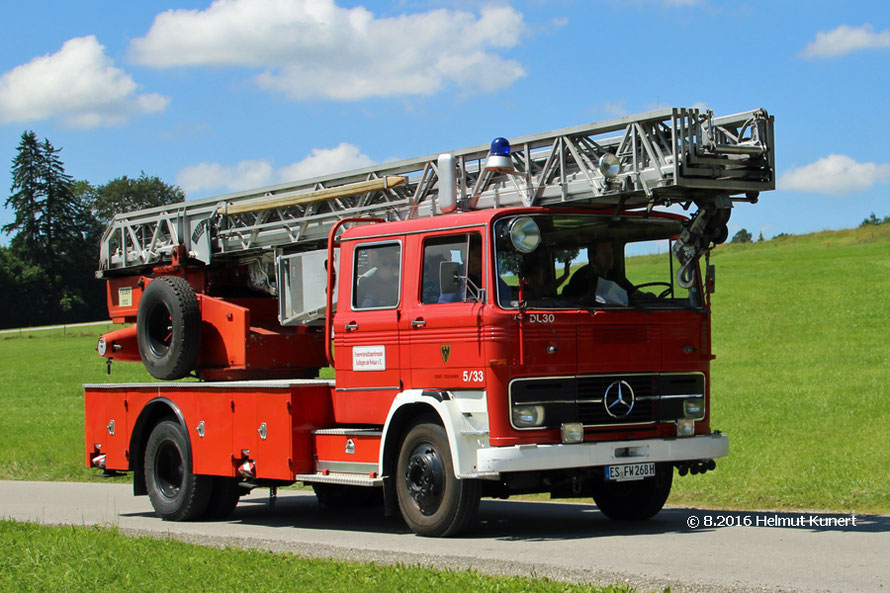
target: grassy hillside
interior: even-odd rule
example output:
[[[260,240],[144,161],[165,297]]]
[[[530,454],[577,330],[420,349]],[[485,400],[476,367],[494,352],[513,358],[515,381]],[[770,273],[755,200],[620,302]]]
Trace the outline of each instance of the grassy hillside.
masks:
[[[680,479],[671,503],[746,508],[795,508],[890,512],[890,448],[887,444],[890,408],[890,224],[878,226],[779,239],[762,243],[720,246],[711,261],[717,266],[717,290],[713,297],[713,350],[717,357],[712,366],[713,427],[730,434],[731,457],[719,463],[717,472],[695,479]]]
[[[0,479],[59,480],[87,480],[93,475],[81,466],[83,455],[83,383],[147,381],[152,379],[140,364],[114,363],[111,375],[107,375],[104,362],[95,351],[97,336],[115,326],[90,326],[63,330],[38,331],[22,334],[0,334]]]
[[[890,224],[786,238],[761,243],[719,246],[711,260],[717,267],[717,291],[713,296],[713,345],[717,360],[712,364],[713,426],[730,435],[731,453],[712,474],[677,479],[670,504],[738,508],[827,509],[845,512],[890,512],[890,447],[885,443],[890,424],[890,343],[887,336],[890,317]],[[106,375],[104,362],[94,353],[95,339],[104,327],[16,335],[0,334],[0,479],[96,479],[82,467],[82,382],[150,380],[140,364],[114,363],[111,376]]]

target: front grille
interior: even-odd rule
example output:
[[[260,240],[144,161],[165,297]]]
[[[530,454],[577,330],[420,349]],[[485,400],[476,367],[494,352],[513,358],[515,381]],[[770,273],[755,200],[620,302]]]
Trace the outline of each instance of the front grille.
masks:
[[[701,373],[661,374],[656,373],[641,374],[580,376],[514,380],[510,386],[510,405],[537,405],[545,407],[545,428],[558,428],[562,423],[579,422],[588,427],[639,425],[673,421],[683,416],[682,403],[684,399],[705,396],[705,376]],[[613,409],[614,416],[609,414],[604,398],[608,389],[617,390],[618,382],[626,393],[628,386],[633,393],[633,407],[626,413],[627,405],[617,404]],[[611,393],[609,403],[614,403],[617,391]],[[625,393],[624,398],[629,399],[629,395]]]

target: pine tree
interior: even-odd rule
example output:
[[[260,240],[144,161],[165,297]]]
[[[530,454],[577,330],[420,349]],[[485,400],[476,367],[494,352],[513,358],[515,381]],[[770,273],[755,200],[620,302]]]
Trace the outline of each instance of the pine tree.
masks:
[[[42,149],[33,131],[25,131],[22,135],[17,154],[12,163],[12,176],[13,180],[10,197],[5,201],[5,206],[12,209],[16,215],[14,221],[3,226],[2,230],[6,233],[17,232],[12,242],[12,247],[25,261],[33,262],[38,249],[40,238],[40,227],[39,220],[41,216],[43,184],[42,180],[44,159]]]
[[[77,246],[80,229],[78,228],[83,208],[72,191],[73,183],[72,177],[65,173],[64,166],[59,157],[60,149],[55,149],[47,138],[41,146],[43,155],[42,167],[43,202],[42,215],[39,220],[40,234],[44,242],[40,262],[50,269],[56,268],[72,255],[72,249]]]
[[[52,323],[84,320],[102,315],[96,313],[103,299],[97,296],[90,268],[94,267],[96,248],[97,225],[81,194],[75,192],[72,177],[66,173],[57,149],[46,139],[40,144],[34,132],[24,132],[12,169],[13,182],[12,194],[5,203],[15,211],[15,220],[2,230],[15,233],[10,242],[10,250],[3,256],[6,275],[15,280],[9,291],[20,301],[17,310],[33,313],[35,323]],[[33,298],[34,288],[42,286],[41,300]]]

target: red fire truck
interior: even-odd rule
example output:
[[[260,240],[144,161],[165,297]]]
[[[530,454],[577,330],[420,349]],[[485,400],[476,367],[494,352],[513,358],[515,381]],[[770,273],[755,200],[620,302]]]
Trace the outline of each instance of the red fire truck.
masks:
[[[731,207],[774,187],[773,119],[762,109],[720,118],[694,109],[669,109],[431,156],[254,191],[118,215],[104,234],[98,276],[106,280],[112,320],[131,325],[100,337],[97,352],[109,360],[141,361],[157,382],[85,385],[86,466],[112,471],[133,471],[135,495],[148,495],[158,516],[171,521],[226,517],[249,488],[311,483],[321,504],[333,507],[362,504],[382,497],[386,512],[399,511],[411,529],[426,537],[455,535],[471,522],[481,497],[543,492],[559,497],[591,497],[604,514],[618,520],[647,519],[663,508],[675,474],[704,473],[728,452],[728,438],[710,427],[710,294],[715,286],[712,265],[700,272],[699,258],[725,239]],[[689,216],[659,209],[676,204],[695,211]],[[314,378],[327,365],[336,370],[334,380]]]

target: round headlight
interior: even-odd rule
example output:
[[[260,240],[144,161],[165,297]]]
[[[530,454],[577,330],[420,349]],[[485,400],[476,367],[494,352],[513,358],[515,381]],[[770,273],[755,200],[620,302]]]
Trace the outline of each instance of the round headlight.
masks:
[[[510,240],[515,249],[521,253],[525,254],[530,253],[536,249],[541,243],[541,235],[539,227],[532,218],[526,217],[521,217],[516,219],[510,224],[509,231]]]
[[[519,428],[524,428],[540,426],[544,424],[544,407],[539,405],[517,405],[512,408],[512,417],[513,425]]]
[[[687,399],[683,401],[683,409],[684,417],[694,419],[701,419],[705,416],[704,402],[703,398],[695,398],[691,399]]]
[[[97,351],[100,356],[104,356],[107,351],[107,346],[105,337],[99,337],[97,345]]]

